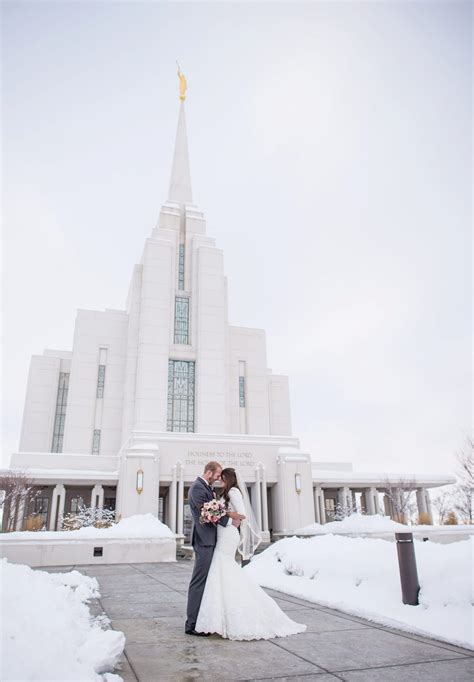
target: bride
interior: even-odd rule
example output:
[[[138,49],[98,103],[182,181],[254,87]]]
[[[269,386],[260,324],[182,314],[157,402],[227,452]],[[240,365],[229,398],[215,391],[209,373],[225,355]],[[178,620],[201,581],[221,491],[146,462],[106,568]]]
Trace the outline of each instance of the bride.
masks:
[[[229,509],[245,516],[239,530],[235,525],[217,526],[217,541],[206,582],[195,629],[201,633],[215,633],[232,640],[243,640],[266,639],[300,633],[306,631],[306,626],[292,621],[250,576],[246,571],[241,569],[234,558],[237,550],[244,560],[250,558],[261,540],[256,525],[251,508],[246,487],[238,473],[232,468],[225,468],[220,475],[224,484],[222,495]]]

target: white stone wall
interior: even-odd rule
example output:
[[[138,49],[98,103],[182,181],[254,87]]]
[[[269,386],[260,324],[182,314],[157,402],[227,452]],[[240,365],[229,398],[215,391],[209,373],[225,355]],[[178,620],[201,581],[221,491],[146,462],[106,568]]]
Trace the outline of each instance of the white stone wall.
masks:
[[[69,372],[71,363],[70,358],[72,354],[64,351],[46,351],[43,356],[33,356],[31,360],[27,387],[19,449],[24,451],[43,452],[51,452],[59,376],[60,372]]]
[[[193,286],[192,294],[195,314],[195,333],[192,338],[196,345],[196,431],[200,433],[224,433],[226,429],[227,396],[226,391],[227,337],[225,287],[223,271],[223,253],[218,249],[200,244],[197,238],[193,242],[194,247],[192,264],[194,269]]]
[[[176,232],[164,230],[159,235],[146,241],[143,255],[140,294],[140,308],[137,329],[138,333],[135,396],[135,406],[133,424],[133,429],[166,431],[168,363],[174,305],[172,292],[174,288],[175,270]],[[127,343],[132,343],[133,335]]]
[[[128,315],[121,311],[95,311],[79,310],[76,320],[66,416],[63,453],[91,453],[97,406],[97,385],[100,349],[107,348],[107,356],[104,395],[101,406],[101,427],[100,454],[111,455],[117,453],[121,445],[124,375],[125,368]]]
[[[291,436],[292,434],[289,389],[288,377],[286,376],[269,374],[267,378],[269,396],[270,414],[270,432],[274,435]]]
[[[229,398],[232,432],[239,433],[240,429],[239,384],[239,361],[245,362],[246,424],[247,433],[257,435],[270,434],[270,422],[269,399],[267,376],[266,345],[265,334],[264,330],[231,326],[229,330],[229,340],[230,356],[229,369],[230,373],[229,384]]]

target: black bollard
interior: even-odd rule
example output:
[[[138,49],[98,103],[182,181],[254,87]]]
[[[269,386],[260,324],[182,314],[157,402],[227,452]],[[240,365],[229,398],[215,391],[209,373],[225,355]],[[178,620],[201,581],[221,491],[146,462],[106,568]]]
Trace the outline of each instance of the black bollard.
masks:
[[[419,605],[418,597],[420,588],[418,579],[415,553],[413,539],[413,533],[405,532],[407,533],[395,533],[399,566],[401,586],[402,590],[402,600],[404,604],[415,605]]]

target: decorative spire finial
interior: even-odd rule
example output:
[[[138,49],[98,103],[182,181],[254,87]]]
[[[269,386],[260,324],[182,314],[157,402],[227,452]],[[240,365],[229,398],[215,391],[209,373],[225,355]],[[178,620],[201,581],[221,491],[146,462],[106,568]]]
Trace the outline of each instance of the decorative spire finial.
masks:
[[[181,71],[178,62],[177,62],[179,83],[180,96],[180,100],[183,101],[186,99],[187,82],[185,77],[183,73]]]

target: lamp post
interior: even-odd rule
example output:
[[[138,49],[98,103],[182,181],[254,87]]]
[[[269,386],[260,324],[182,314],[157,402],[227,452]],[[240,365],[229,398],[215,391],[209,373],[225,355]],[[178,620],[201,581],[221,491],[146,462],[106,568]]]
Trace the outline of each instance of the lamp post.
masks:
[[[395,533],[399,566],[401,586],[402,590],[402,600],[404,604],[415,605],[419,604],[418,598],[420,587],[418,579],[415,553],[413,539],[413,533]]]

